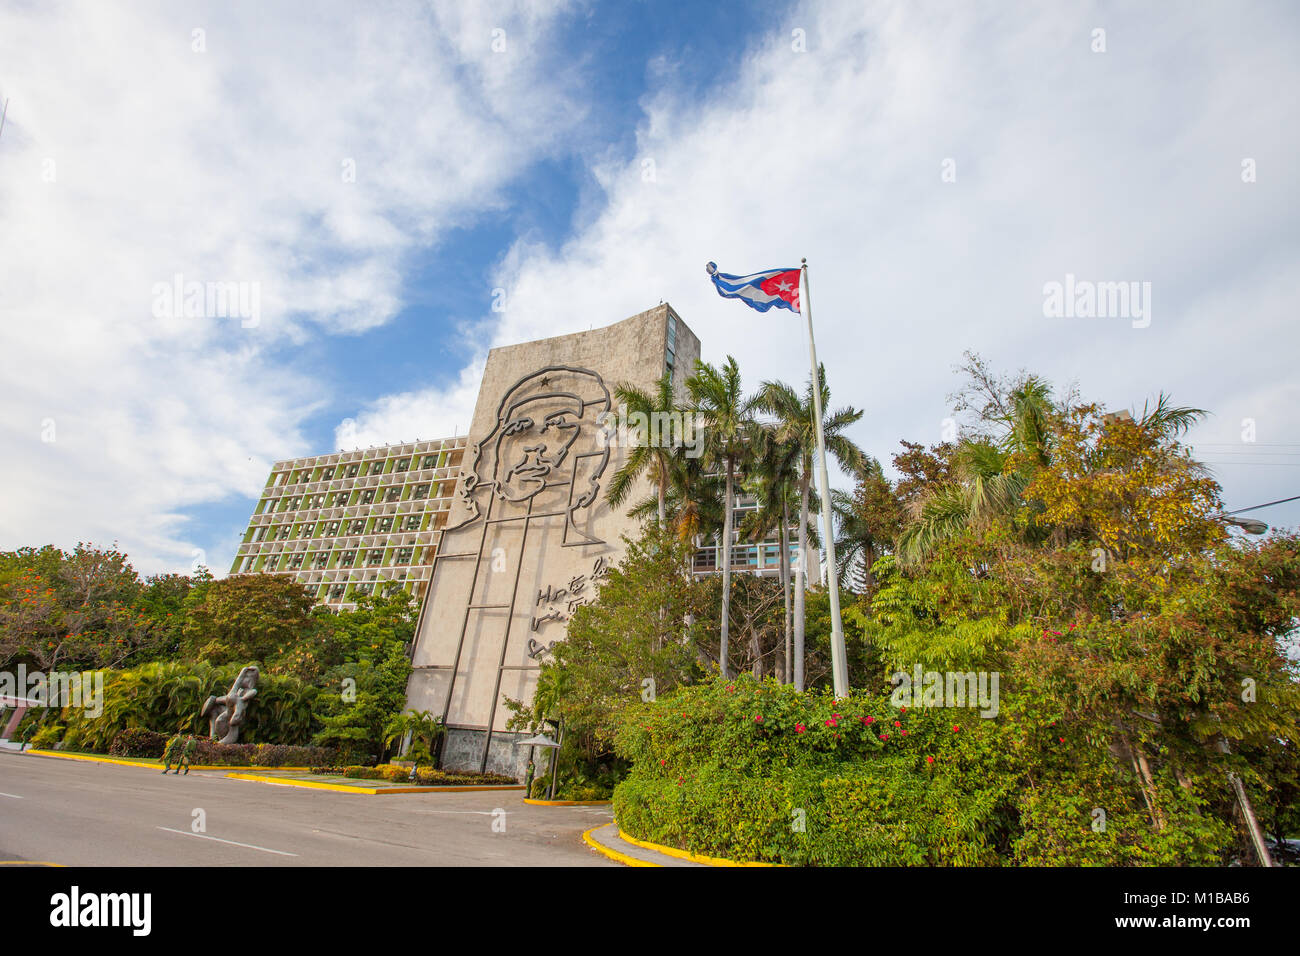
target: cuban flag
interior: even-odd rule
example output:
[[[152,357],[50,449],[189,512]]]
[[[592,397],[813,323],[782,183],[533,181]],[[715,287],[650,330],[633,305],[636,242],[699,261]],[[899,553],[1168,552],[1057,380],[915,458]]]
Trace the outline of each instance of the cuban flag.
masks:
[[[738,298],[760,312],[765,312],[774,306],[800,313],[800,268],[779,268],[744,276],[738,276],[719,273],[715,263],[709,262],[706,268],[720,296],[727,298]]]

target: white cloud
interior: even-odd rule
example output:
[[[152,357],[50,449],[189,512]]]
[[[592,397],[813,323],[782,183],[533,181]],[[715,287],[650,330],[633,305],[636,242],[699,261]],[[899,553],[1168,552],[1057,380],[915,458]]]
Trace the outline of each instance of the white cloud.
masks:
[[[1291,170],[1300,145],[1296,14],[1275,5],[1226,17],[1214,7],[1146,8],[843,2],[800,5],[748,54],[741,74],[703,99],[669,85],[648,99],[635,156],[597,166],[607,203],[593,222],[559,249],[518,245],[499,270],[511,302],[494,339],[512,342],[608,323],[668,298],[702,339],[706,360],[735,354],[751,387],[768,377],[803,382],[809,369],[800,319],[780,311],[761,315],[716,296],[703,273],[706,260],[737,274],[810,260],[819,349],[837,403],[851,403],[868,411],[854,437],[886,462],[902,437],[936,443],[962,349],[975,348],[1002,369],[1026,366],[1062,384],[1077,378],[1085,396],[1116,406],[1137,404],[1161,390],[1219,413],[1197,436],[1221,427],[1236,437],[1241,415],[1253,410],[1277,441],[1300,442],[1292,385],[1300,332],[1292,321],[1300,185]],[[1042,286],[1069,273],[1095,280],[1139,280],[1153,283],[1153,322],[1142,330],[1121,319],[1044,319]],[[1223,468],[1230,504],[1253,504],[1294,486],[1294,469]],[[1259,182],[1241,182],[1241,158],[1257,159]],[[790,49],[793,26],[807,29],[808,53]],[[1092,29],[1107,29],[1107,53],[1091,52]],[[641,177],[644,158],[655,159],[655,182]],[[942,182],[943,162],[952,158],[957,181]]]
[[[184,514],[193,505],[257,493],[273,459],[310,452],[298,428],[322,387],[308,373],[268,353],[321,335],[358,333],[390,319],[402,302],[403,269],[410,254],[500,203],[498,190],[522,168],[556,146],[580,117],[574,72],[547,55],[551,28],[564,3],[494,4],[492,23],[456,4],[316,4],[309,16],[264,5],[110,5],[87,1],[48,8],[26,5],[0,9],[0,96],[11,100],[0,144],[0,438],[8,453],[0,505],[0,546],[118,539],[145,572],[188,567],[196,545]],[[250,329],[237,318],[155,318],[152,289],[179,274],[193,282],[245,282],[260,298],[260,323]],[[504,52],[493,52],[491,30],[500,26],[511,40]],[[55,422],[54,442],[41,441],[46,420]]]

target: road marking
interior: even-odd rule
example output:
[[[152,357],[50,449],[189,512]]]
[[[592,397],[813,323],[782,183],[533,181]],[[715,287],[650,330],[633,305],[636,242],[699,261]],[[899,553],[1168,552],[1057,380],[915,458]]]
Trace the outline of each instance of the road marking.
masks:
[[[23,796],[8,793],[0,792],[0,796],[7,797],[15,799],[23,799]]]
[[[212,840],[218,842],[280,855],[294,857],[299,856],[296,854],[234,841],[226,840],[208,835],[158,826],[158,829],[177,834]]]

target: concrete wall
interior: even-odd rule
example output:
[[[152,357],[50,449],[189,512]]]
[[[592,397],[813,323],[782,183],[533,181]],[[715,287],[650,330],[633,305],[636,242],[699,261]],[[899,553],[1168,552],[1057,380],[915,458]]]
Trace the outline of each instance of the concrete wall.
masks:
[[[500,735],[510,715],[504,699],[531,700],[539,665],[555,642],[563,640],[573,609],[592,600],[601,578],[623,553],[622,535],[635,536],[638,524],[603,499],[609,483],[623,461],[627,450],[602,438],[597,416],[618,412],[614,389],[624,382],[650,390],[664,372],[669,316],[677,321],[675,381],[680,387],[700,355],[698,339],[665,304],[604,328],[491,350],[472,421],[462,476],[439,547],[417,631],[407,706],[446,715],[449,732],[443,751],[443,766],[459,769],[522,767],[526,752],[510,757],[510,735]],[[633,505],[651,494],[644,479],[628,500]]]

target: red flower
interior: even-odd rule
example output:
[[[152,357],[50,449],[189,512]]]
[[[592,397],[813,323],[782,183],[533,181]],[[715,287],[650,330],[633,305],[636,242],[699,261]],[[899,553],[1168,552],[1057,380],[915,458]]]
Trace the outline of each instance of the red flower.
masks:
[[[955,733],[959,732],[960,728],[958,725],[954,725],[952,729],[953,732]]]
[[[901,727],[901,722],[897,720],[893,721],[895,727]]]
[[[661,758],[660,763],[661,766],[664,766],[666,763],[666,759]]]
[[[862,719],[865,724],[870,724],[874,722],[874,716],[868,716]]]
[[[933,756],[927,756],[926,761],[927,759],[927,763],[933,764],[934,760]]]
[[[800,734],[804,733],[806,729],[805,725],[801,723],[797,723],[795,726],[796,733]]]
[[[763,719],[762,715],[761,714],[759,715],[755,715],[754,719],[756,723],[761,723]]]
[[[907,736],[907,732],[906,730],[902,730],[901,732],[900,730],[901,736]]]
[[[903,706],[899,709],[901,713],[906,713],[907,708],[905,707],[907,706]]]
[[[1060,737],[1059,740],[1060,743],[1064,743],[1065,742],[1065,738],[1064,737]]]
[[[887,741],[889,738],[889,733],[885,733],[880,735],[880,739],[883,741]]]

